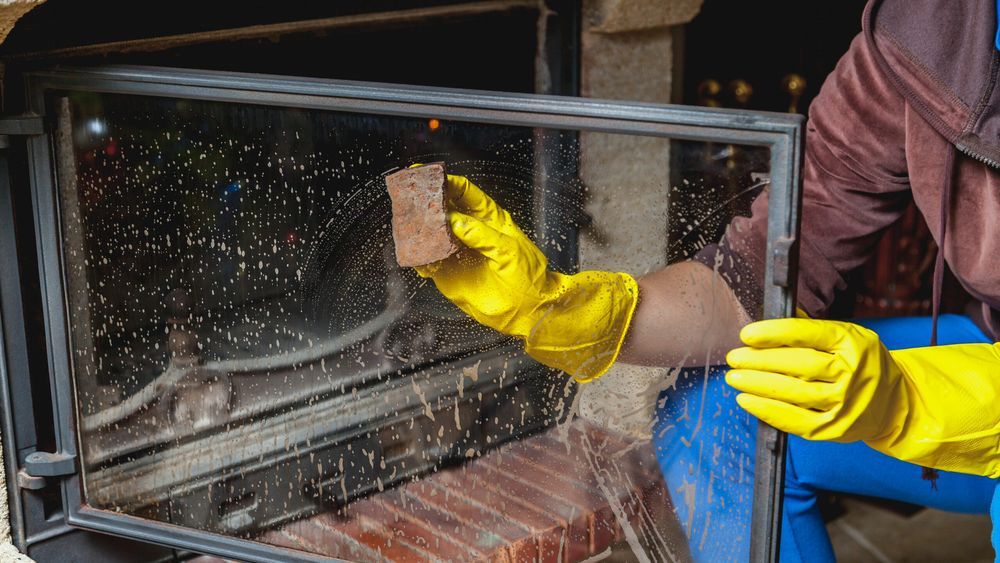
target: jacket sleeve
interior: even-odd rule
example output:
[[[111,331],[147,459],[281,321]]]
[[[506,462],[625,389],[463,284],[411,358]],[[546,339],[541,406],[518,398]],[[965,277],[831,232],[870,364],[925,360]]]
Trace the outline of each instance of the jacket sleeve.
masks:
[[[879,234],[901,216],[910,197],[905,152],[905,102],[880,71],[863,38],[859,35],[825,82],[810,108],[805,144],[798,294],[799,305],[812,317],[823,317],[839,291],[845,289],[848,274],[865,263],[872,252]],[[704,248],[694,259],[718,270],[733,288],[751,317],[759,319],[764,267],[767,221],[767,191],[752,204],[750,217],[738,217],[731,223],[722,243]]]

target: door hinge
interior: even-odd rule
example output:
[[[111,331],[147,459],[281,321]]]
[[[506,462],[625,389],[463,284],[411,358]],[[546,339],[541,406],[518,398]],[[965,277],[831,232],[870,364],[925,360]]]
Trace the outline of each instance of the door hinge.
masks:
[[[72,475],[76,473],[76,455],[59,452],[54,453],[50,452],[37,451],[26,455],[23,465],[24,470],[27,475],[33,477],[55,477]]]
[[[41,135],[45,133],[45,125],[42,116],[31,114],[21,114],[23,115],[4,116],[0,116],[0,148],[5,148],[10,146],[10,136],[30,136]]]
[[[780,236],[774,241],[773,260],[773,280],[775,285],[786,288],[790,287],[796,270],[796,265],[798,256],[797,247],[798,240],[794,237],[784,236]]]

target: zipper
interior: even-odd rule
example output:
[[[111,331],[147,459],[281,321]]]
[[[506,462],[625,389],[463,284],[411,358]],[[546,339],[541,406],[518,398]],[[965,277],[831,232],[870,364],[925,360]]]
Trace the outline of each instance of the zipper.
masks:
[[[985,156],[970,149],[967,145],[957,142],[956,141],[955,147],[965,155],[970,157],[995,169],[1000,169],[1000,162],[994,159]]]

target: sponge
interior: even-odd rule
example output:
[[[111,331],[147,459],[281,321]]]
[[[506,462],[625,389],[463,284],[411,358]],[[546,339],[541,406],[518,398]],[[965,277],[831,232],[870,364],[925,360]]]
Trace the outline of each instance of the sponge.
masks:
[[[447,221],[445,202],[445,189],[446,171],[443,163],[432,163],[402,170],[386,176],[386,185],[392,204],[392,229],[397,263],[403,267],[422,266],[447,258],[459,250],[458,243],[451,231]]]

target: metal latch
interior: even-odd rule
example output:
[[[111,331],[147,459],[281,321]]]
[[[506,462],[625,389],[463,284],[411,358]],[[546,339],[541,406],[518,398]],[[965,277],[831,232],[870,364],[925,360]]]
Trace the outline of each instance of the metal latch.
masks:
[[[29,490],[38,490],[42,489],[46,486],[47,482],[44,477],[35,477],[28,474],[23,467],[17,471],[16,478],[18,487]]]
[[[773,250],[773,279],[775,284],[781,287],[790,287],[798,256],[797,247],[798,240],[794,237],[784,236],[780,236],[775,240]]]
[[[60,452],[55,453],[38,451],[26,455],[23,465],[25,473],[30,476],[35,477],[54,477],[71,475],[76,473],[76,456]]]
[[[9,136],[30,136],[41,135],[45,133],[44,121],[41,116],[33,114],[23,114],[25,115],[7,116],[0,117],[0,148],[5,148],[10,145]]]

